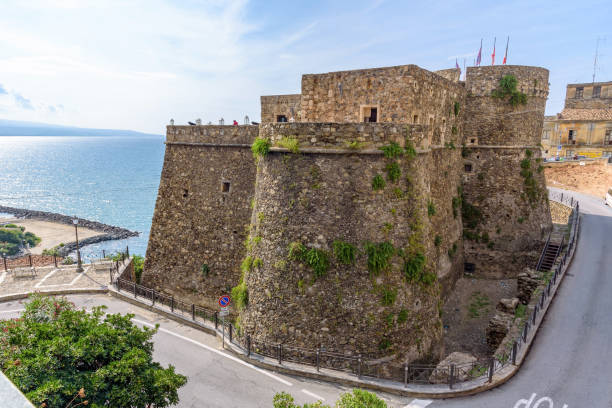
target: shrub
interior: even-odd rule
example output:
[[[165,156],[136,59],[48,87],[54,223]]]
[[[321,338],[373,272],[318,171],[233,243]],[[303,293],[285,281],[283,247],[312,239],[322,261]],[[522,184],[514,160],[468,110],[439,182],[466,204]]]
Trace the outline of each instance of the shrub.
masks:
[[[204,263],[201,268],[201,273],[203,277],[208,277],[210,270],[208,264]]]
[[[390,260],[395,253],[395,250],[392,244],[388,242],[374,243],[367,242],[363,245],[368,258],[368,270],[376,275],[388,267]]]
[[[453,125],[451,129],[451,133],[454,135],[456,135],[458,133],[458,129],[457,127]]]
[[[387,408],[386,403],[374,394],[360,389],[354,389],[351,394],[348,392],[341,395],[339,400],[335,403],[335,408]],[[290,394],[283,392],[275,394],[273,401],[273,408],[331,408],[327,405],[323,405],[320,401],[310,404],[296,405],[294,399]],[[391,344],[387,344],[386,348]]]
[[[473,229],[477,227],[477,226],[482,220],[483,216],[481,211],[476,207],[462,199],[461,201],[462,211],[462,216],[464,224],[467,228]]]
[[[293,138],[283,137],[278,143],[279,146],[288,149],[290,152],[295,153],[299,153],[299,142],[297,138]]]
[[[333,248],[334,254],[336,258],[340,263],[345,264],[351,264],[355,262],[356,247],[351,244],[338,240],[333,241]]]
[[[457,243],[453,243],[452,247],[448,249],[448,254],[450,258],[453,258],[456,253],[457,249]]]
[[[306,250],[305,246],[300,242],[296,241],[289,244],[288,257],[291,260],[301,260]]]
[[[506,75],[500,80],[498,88],[492,91],[492,97],[502,99],[508,98],[509,103],[513,106],[516,106],[520,104],[527,104],[527,95],[517,90],[517,86],[518,82],[514,75]]]
[[[404,194],[404,192],[399,188],[395,188],[394,187],[393,192],[396,198],[400,199],[403,198]]]
[[[405,260],[403,269],[406,279],[410,282],[420,282],[422,279],[426,262],[426,258],[424,254],[420,252],[417,252]]]
[[[383,288],[382,291],[382,299],[381,301],[383,306],[389,306],[393,304],[394,303],[397,296],[397,290],[393,288]]]
[[[525,317],[526,315],[526,311],[527,309],[525,304],[519,303],[516,309],[515,310],[515,318],[521,319]]]
[[[248,290],[243,278],[241,278],[240,283],[231,290],[231,295],[235,302],[236,306],[238,310],[243,310],[248,304]]]
[[[349,149],[357,150],[362,148],[362,143],[361,143],[357,141],[351,141],[346,143]]]
[[[417,153],[413,143],[409,140],[406,140],[404,151],[405,150],[406,157],[407,156],[411,159],[416,157]]]
[[[384,146],[379,149],[383,151],[385,157],[388,158],[394,159],[404,154],[404,150],[395,142],[392,142],[388,145]]]
[[[373,179],[372,182],[372,189],[375,190],[380,190],[384,189],[385,185],[386,185],[385,181],[381,175],[380,174],[376,174]]]
[[[458,210],[461,206],[461,202],[462,200],[460,196],[456,197],[453,197],[452,200],[452,207],[453,217],[456,218],[457,218],[458,212]]]
[[[154,345],[152,339],[158,329],[141,328],[132,322],[134,315],[106,314],[104,306],[94,307],[91,312],[80,310],[63,298],[31,296],[20,319],[0,321],[0,337],[5,345],[10,343],[10,347],[1,347],[0,366],[5,375],[16,385],[35,406],[59,407],[88,405],[94,407],[143,407],[148,406],[163,407],[174,406],[179,400],[177,390],[187,382],[186,376],[175,373],[173,365],[165,368],[153,360]]]
[[[408,312],[406,309],[402,309],[399,313],[397,319],[397,323],[400,324],[405,323],[407,320],[408,316]]]
[[[436,235],[434,239],[434,245],[437,247],[441,244],[442,240],[442,238],[438,235]]]
[[[270,147],[271,144],[269,140],[270,139],[257,137],[254,141],[251,147],[251,149],[255,158],[261,157],[265,157],[268,154]]]
[[[262,259],[258,258],[255,258],[253,261],[253,267],[255,268],[259,268],[263,266],[263,262]]]
[[[401,175],[401,171],[399,165],[395,162],[391,162],[393,163],[388,163],[386,166],[387,175],[389,180],[394,183],[398,181]]]
[[[327,271],[329,266],[329,262],[327,254],[323,251],[315,248],[311,248],[305,253],[304,257],[304,261],[307,265],[313,269],[316,278],[321,277],[325,275]]]
[[[253,258],[250,256],[246,256],[248,257],[245,257],[241,264],[241,270],[244,274],[245,273],[251,270],[253,265]]]
[[[434,204],[432,200],[429,200],[428,205],[428,216],[430,216],[430,217],[436,214],[436,209]]]
[[[139,255],[133,255],[132,259],[134,270],[135,279],[137,284],[141,284],[141,279],[144,267],[145,258],[143,256]]]
[[[74,264],[74,260],[70,256],[66,256],[68,257],[65,257],[62,263],[62,264],[66,265],[70,265]]]
[[[453,107],[454,115],[457,116],[459,115],[460,109],[460,103],[457,101],[455,101]]]

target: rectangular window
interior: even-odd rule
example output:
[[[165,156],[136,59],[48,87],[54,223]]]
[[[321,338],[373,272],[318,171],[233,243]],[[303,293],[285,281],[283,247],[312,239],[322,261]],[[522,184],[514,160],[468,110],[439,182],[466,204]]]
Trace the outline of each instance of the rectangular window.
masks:
[[[576,142],[576,131],[572,129],[568,131],[568,144],[575,144]]]
[[[277,115],[277,122],[278,122],[282,123],[287,122],[287,117],[284,115]]]
[[[604,140],[604,144],[607,145],[612,145],[612,128],[610,129],[606,129],[605,131]]]
[[[542,139],[545,140],[549,140],[550,138],[550,130],[544,130],[543,132]]]
[[[593,89],[592,98],[599,98],[601,94],[601,86],[594,86]]]
[[[579,99],[584,97],[583,96],[584,88],[582,87],[577,87],[575,93],[575,98]]]
[[[570,158],[574,156],[574,151],[572,150],[567,150],[566,153],[566,157]]]
[[[372,123],[378,122],[378,107],[376,106],[361,106],[360,119],[361,122]]]
[[[229,192],[230,190],[230,182],[223,182],[222,185],[222,192]]]
[[[472,170],[472,164],[466,164],[468,163],[464,164],[464,168],[465,172],[471,172]]]

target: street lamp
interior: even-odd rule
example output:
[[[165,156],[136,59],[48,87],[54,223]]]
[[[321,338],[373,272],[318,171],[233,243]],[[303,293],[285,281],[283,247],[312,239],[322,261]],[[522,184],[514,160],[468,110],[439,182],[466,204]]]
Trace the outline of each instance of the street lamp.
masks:
[[[75,227],[76,244],[77,248],[77,267],[76,272],[83,272],[82,264],[79,246],[78,235],[78,220],[76,217],[73,219],[73,223]]]

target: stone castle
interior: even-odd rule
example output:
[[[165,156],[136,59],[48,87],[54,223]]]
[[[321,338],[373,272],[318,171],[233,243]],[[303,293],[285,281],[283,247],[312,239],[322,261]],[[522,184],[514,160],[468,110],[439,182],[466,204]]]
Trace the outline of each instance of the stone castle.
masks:
[[[431,72],[413,65],[304,75],[299,95],[261,96],[261,124],[240,126],[168,126],[165,156],[142,283],[191,302],[213,307],[219,295],[231,292],[237,326],[255,340],[355,354],[401,362],[438,361],[443,354],[441,307],[463,271],[487,278],[513,278],[527,265],[532,267],[551,224],[539,147],[548,88],[548,70],[524,66],[493,66],[468,68],[463,82],[457,69]]]

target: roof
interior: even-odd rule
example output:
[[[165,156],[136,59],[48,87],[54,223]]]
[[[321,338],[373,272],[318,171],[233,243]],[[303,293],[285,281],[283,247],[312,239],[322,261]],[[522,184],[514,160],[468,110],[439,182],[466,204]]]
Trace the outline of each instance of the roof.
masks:
[[[564,120],[582,120],[601,121],[608,120],[612,121],[612,108],[598,109],[585,109],[565,108],[562,112],[557,115],[557,119]]]
[[[586,86],[595,86],[608,85],[612,85],[612,81],[609,81],[605,82],[595,82],[583,83],[567,84],[568,89],[569,87]]]

